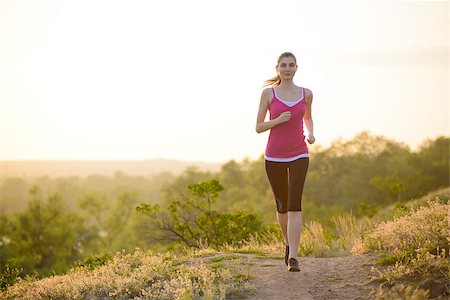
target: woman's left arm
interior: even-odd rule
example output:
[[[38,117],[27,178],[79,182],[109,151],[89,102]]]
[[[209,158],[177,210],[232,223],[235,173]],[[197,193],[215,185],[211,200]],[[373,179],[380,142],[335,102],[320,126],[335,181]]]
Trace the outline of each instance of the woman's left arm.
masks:
[[[313,96],[312,92],[308,89],[305,89],[306,95],[306,110],[304,116],[304,122],[308,131],[308,136],[307,141],[312,145],[315,141],[313,125],[312,113],[311,111]]]

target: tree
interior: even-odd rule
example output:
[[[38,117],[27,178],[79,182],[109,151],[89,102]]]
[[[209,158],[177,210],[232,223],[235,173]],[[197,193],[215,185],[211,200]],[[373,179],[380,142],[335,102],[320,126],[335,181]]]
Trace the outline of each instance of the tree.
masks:
[[[187,185],[204,180],[206,180],[213,175],[209,172],[204,172],[200,171],[198,167],[194,166],[189,166],[178,176],[169,184],[162,187],[162,197],[161,197],[163,201],[167,201],[176,197],[181,194],[185,191]]]
[[[205,243],[215,248],[226,243],[238,242],[249,237],[253,233],[262,232],[262,222],[259,216],[255,214],[250,214],[242,211],[231,213],[225,213],[213,209],[212,206],[217,200],[219,193],[224,189],[217,179],[213,179],[187,185],[188,194],[179,194],[177,198],[169,201],[164,209],[159,205],[154,205],[143,203],[136,207],[138,211],[147,215],[154,220],[156,228],[161,232],[160,240],[181,241],[190,247],[199,247],[201,243]]]
[[[450,138],[441,136],[434,140],[426,140],[420,147],[418,154],[417,167],[421,169],[421,176],[430,178],[428,186],[423,186],[423,190],[432,190],[443,187],[449,186],[450,182]]]
[[[136,192],[129,191],[125,192],[122,192],[113,203],[109,201],[104,193],[100,194],[96,192],[91,192],[87,193],[82,197],[78,199],[78,204],[85,213],[87,218],[91,219],[92,225],[90,229],[96,240],[100,242],[102,250],[117,250],[122,247],[114,247],[115,243],[123,233],[125,228],[129,222],[137,202],[137,196]],[[98,246],[93,246],[95,250]]]
[[[47,275],[53,272],[59,273],[65,271],[68,265],[80,258],[84,241],[84,234],[83,219],[77,214],[68,212],[67,208],[58,194],[54,194],[49,197],[47,201],[43,200],[38,187],[34,186],[30,192],[33,198],[29,203],[26,211],[20,213],[16,213],[13,217],[9,219],[7,224],[9,228],[6,232],[7,236],[2,236],[3,240],[7,239],[9,243],[6,245],[10,251],[4,251],[10,254],[5,263],[7,265],[23,269],[22,275],[36,271],[42,275]]]

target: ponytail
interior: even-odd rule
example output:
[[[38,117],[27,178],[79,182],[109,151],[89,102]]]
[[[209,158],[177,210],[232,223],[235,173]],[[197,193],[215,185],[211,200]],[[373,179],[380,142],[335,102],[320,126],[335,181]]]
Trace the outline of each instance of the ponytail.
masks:
[[[277,86],[281,83],[281,78],[278,74],[274,77],[266,80],[265,79],[263,87],[268,86],[276,87]]]

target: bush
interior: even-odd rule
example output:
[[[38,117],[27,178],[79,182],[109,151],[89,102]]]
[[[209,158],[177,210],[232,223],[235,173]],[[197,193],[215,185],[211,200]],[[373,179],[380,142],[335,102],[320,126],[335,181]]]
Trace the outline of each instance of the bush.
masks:
[[[424,250],[434,254],[438,254],[439,249],[445,249],[445,253],[448,253],[450,249],[449,245],[450,239],[448,232],[449,216],[450,204],[443,204],[438,200],[428,200],[427,205],[423,206],[411,211],[409,214],[390,221],[381,222],[366,239],[367,246],[372,249],[391,251],[395,253],[400,252],[418,253]]]
[[[387,291],[381,289],[377,299],[391,299],[399,297],[403,299],[427,299],[422,297],[428,292],[418,290],[423,285],[423,280],[432,280],[439,290],[438,294],[444,295],[450,279],[449,267],[450,263],[448,258],[450,249],[450,237],[448,233],[449,215],[450,204],[445,204],[438,199],[427,201],[427,205],[413,209],[407,214],[389,221],[382,222],[362,241],[365,249],[373,249],[381,251],[385,256],[381,259],[380,263],[394,264],[381,271],[374,267],[374,271],[378,271],[379,277],[374,279],[386,282],[394,287]]]
[[[14,285],[17,281],[22,270],[18,269],[7,266],[0,271],[0,291],[4,290],[9,286]]]
[[[84,260],[75,262],[74,267],[84,267],[90,270],[92,270],[105,264],[112,260],[112,256],[108,253],[104,253],[102,254],[96,254],[85,258]]]
[[[255,234],[263,232],[263,227],[261,218],[256,214],[248,213],[244,211],[239,211],[231,213],[225,213],[212,209],[212,205],[216,202],[219,192],[223,190],[222,186],[216,179],[212,179],[187,186],[188,191],[187,195],[181,194],[175,199],[169,201],[165,207],[143,203],[136,207],[136,210],[147,215],[151,218],[159,232],[161,240],[181,241],[190,247],[199,247],[202,245],[207,245],[216,249],[220,246],[229,243],[236,243],[244,240]]]

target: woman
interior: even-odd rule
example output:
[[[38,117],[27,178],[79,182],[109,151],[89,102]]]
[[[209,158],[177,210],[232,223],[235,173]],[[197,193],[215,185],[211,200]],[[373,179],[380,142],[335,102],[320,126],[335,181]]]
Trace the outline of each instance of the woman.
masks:
[[[288,51],[280,55],[276,68],[277,76],[265,81],[265,86],[269,85],[273,87],[264,89],[261,96],[260,104],[257,116],[256,131],[260,133],[270,129],[270,133],[265,153],[265,169],[275,198],[277,213],[277,218],[285,240],[286,249],[285,254],[285,261],[289,271],[300,271],[298,261],[298,248],[302,226],[301,203],[303,188],[309,163],[309,155],[303,131],[303,122],[308,130],[307,142],[311,144],[315,142],[313,131],[313,122],[311,114],[311,107],[313,96],[312,92],[308,89],[296,86],[292,80],[298,68],[295,56]],[[270,113],[270,121],[264,122],[268,109]]]

